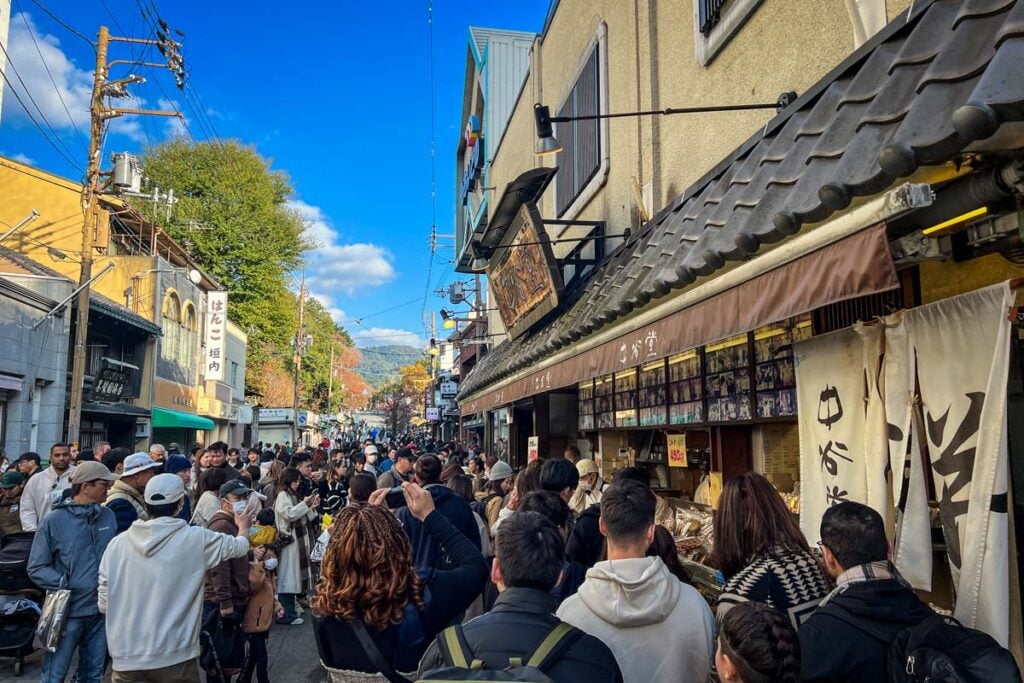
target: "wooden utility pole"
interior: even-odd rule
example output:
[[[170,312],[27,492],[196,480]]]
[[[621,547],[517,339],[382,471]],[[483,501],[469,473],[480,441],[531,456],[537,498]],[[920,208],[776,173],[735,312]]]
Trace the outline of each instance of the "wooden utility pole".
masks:
[[[81,265],[78,294],[76,300],[77,311],[74,343],[69,411],[66,441],[78,446],[81,426],[90,302],[94,241],[99,225],[100,168],[104,130],[107,120],[126,114],[135,114],[182,117],[179,111],[144,110],[106,107],[104,97],[128,97],[127,85],[145,81],[141,77],[130,75],[123,79],[108,82],[108,68],[114,64],[131,63],[124,60],[107,61],[109,45],[113,41],[158,45],[168,54],[168,68],[174,63],[180,78],[184,68],[178,52],[180,45],[165,36],[158,40],[149,40],[111,36],[106,26],[101,26],[98,32],[94,81],[90,103],[90,141],[86,175],[82,193],[83,220]],[[165,66],[161,64],[143,63],[142,66]]]
[[[94,238],[97,227],[97,194],[99,189],[100,149],[107,112],[104,106],[103,93],[107,72],[107,55],[110,37],[107,27],[101,25],[98,35],[94,81],[90,106],[91,121],[89,155],[86,177],[82,195],[82,203],[84,215],[82,234],[82,248],[73,360],[67,442],[77,444],[79,440],[84,384],[91,288],[87,286],[92,276]]]
[[[298,420],[299,404],[300,374],[304,342],[304,307],[306,290],[305,285],[305,272],[303,267],[299,296],[298,325],[295,340],[295,352],[293,365],[294,371],[293,421],[293,444],[298,441]]]

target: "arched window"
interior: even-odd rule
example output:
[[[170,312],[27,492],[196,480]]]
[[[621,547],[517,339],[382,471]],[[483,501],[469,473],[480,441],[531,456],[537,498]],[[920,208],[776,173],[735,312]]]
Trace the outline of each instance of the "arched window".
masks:
[[[195,367],[196,363],[198,328],[196,310],[194,304],[190,301],[186,301],[184,305],[181,323],[182,331],[180,365],[191,370]]]
[[[176,361],[179,352],[181,317],[181,306],[179,297],[175,291],[169,290],[164,298],[162,309],[162,318],[161,325],[163,337],[161,344],[161,357],[167,360]]]

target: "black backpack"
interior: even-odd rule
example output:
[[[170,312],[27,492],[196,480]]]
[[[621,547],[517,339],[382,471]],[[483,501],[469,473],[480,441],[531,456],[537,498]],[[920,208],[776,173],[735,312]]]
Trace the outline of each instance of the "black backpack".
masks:
[[[533,653],[527,658],[514,657],[509,659],[505,668],[500,669],[488,668],[493,664],[475,658],[466,640],[461,625],[451,626],[437,636],[437,642],[446,666],[425,672],[416,683],[435,683],[443,681],[516,681],[526,683],[555,683],[545,672],[584,634],[579,630],[565,623],[559,623],[548,634]]]
[[[486,522],[487,522],[486,508],[490,501],[501,496],[496,493],[492,493],[481,500],[475,500],[470,503],[471,510],[476,513]]]
[[[934,613],[914,626],[905,628],[892,637],[869,621],[855,617],[842,608],[826,605],[822,611],[866,633],[888,645],[888,682],[895,683],[987,683],[998,681],[1002,683],[1021,683],[1020,673],[1012,654],[984,632],[963,626],[957,619]]]

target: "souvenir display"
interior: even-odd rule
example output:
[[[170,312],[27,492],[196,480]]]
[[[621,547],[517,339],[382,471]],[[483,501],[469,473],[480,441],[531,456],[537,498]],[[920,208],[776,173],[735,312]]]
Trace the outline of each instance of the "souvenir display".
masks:
[[[660,426],[666,424],[667,416],[667,399],[665,361],[660,361],[641,367],[639,374],[639,422],[641,426]]]
[[[578,387],[579,393],[578,397],[579,409],[579,427],[580,431],[589,431],[595,429],[594,408],[594,389],[592,381],[581,383]]]
[[[668,363],[669,423],[674,425],[704,422],[704,409],[702,388],[700,351],[697,349],[669,358]]]
[[[616,427],[629,427],[638,426],[638,416],[637,405],[638,401],[637,382],[638,371],[634,369],[615,374],[614,414],[614,423]]]

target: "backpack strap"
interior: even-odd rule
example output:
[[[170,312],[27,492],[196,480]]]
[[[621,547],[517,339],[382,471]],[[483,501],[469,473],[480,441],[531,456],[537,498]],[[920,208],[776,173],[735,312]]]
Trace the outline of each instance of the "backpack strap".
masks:
[[[559,622],[548,634],[526,662],[526,666],[533,667],[545,672],[558,661],[563,654],[583,635],[582,631],[564,622]]]
[[[818,609],[818,612],[830,616],[871,636],[887,645],[891,643],[893,639],[891,635],[879,629],[871,622],[865,619],[858,618],[851,614],[846,610],[831,604],[828,604]]]
[[[361,618],[357,614],[354,619],[348,622],[368,658],[383,676],[391,683],[411,683],[408,679],[397,673],[374,642]]]
[[[437,641],[440,651],[446,666],[467,669],[479,670],[484,668],[484,661],[475,658],[466,638],[461,625],[454,625],[446,628],[438,637]]]

